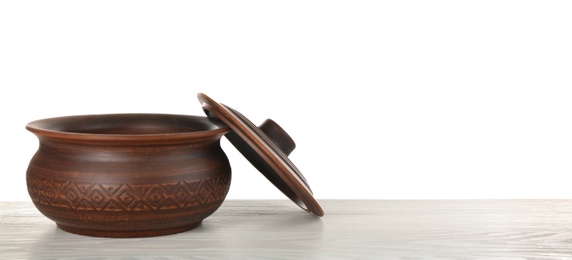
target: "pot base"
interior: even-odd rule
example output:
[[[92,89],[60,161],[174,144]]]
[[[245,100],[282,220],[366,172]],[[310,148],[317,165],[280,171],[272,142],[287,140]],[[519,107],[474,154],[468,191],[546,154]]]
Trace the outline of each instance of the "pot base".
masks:
[[[57,224],[58,228],[67,232],[82,235],[98,237],[126,238],[147,237],[169,235],[184,232],[195,228],[199,226],[203,221],[199,221],[185,226],[165,229],[155,230],[146,230],[124,231],[102,230],[93,230],[77,228],[65,225]]]

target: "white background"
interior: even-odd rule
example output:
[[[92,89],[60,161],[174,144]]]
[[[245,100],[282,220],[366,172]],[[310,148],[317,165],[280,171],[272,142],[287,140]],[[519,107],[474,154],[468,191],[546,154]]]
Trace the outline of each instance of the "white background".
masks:
[[[29,200],[25,184],[25,169],[37,146],[37,138],[23,128],[27,122],[42,118],[79,114],[144,112],[204,115],[195,94],[201,92],[240,111],[257,124],[270,116],[284,127],[299,145],[290,157],[310,182],[316,198],[429,199],[494,198],[572,198],[570,177],[572,173],[572,2],[566,1],[179,1],[0,1],[0,37],[1,137],[0,200]],[[221,142],[233,165],[233,183],[228,198],[286,198],[248,163],[227,141]]]

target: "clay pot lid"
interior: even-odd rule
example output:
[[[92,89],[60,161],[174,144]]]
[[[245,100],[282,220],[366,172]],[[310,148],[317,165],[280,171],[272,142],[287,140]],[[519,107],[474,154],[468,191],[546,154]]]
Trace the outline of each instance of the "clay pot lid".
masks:
[[[232,130],[225,135],[230,142],[272,183],[289,198],[303,209],[318,216],[323,216],[324,212],[313,196],[313,194],[307,182],[302,174],[291,161],[287,156],[295,147],[295,143],[281,127],[273,121],[269,119],[264,122],[260,127],[256,126],[242,114],[235,110],[223,104],[218,103],[203,93],[199,93],[198,98],[207,116],[211,118],[216,118],[222,121],[229,126]]]

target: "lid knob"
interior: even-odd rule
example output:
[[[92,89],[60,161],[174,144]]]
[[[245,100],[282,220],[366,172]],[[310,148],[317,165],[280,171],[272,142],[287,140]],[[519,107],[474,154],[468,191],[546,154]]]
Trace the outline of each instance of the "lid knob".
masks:
[[[283,128],[279,126],[276,122],[271,119],[266,119],[259,127],[259,129],[266,134],[275,146],[279,149],[286,155],[288,155],[295,149],[296,145],[294,141]]]

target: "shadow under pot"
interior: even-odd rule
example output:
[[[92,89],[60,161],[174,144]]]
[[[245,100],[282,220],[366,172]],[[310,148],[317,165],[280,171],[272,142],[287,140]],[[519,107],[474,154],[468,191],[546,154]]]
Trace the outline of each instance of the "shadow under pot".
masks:
[[[228,159],[220,146],[220,138],[230,130],[220,121],[198,116],[157,114],[109,114],[61,117],[39,120],[30,123],[25,127],[39,138],[39,148],[30,163],[26,174],[28,191],[34,204],[40,212],[57,223],[58,227],[66,231],[84,235],[110,237],[139,237],[165,235],[181,232],[195,228],[207,217],[217,210],[227,195],[230,186],[231,170]]]

